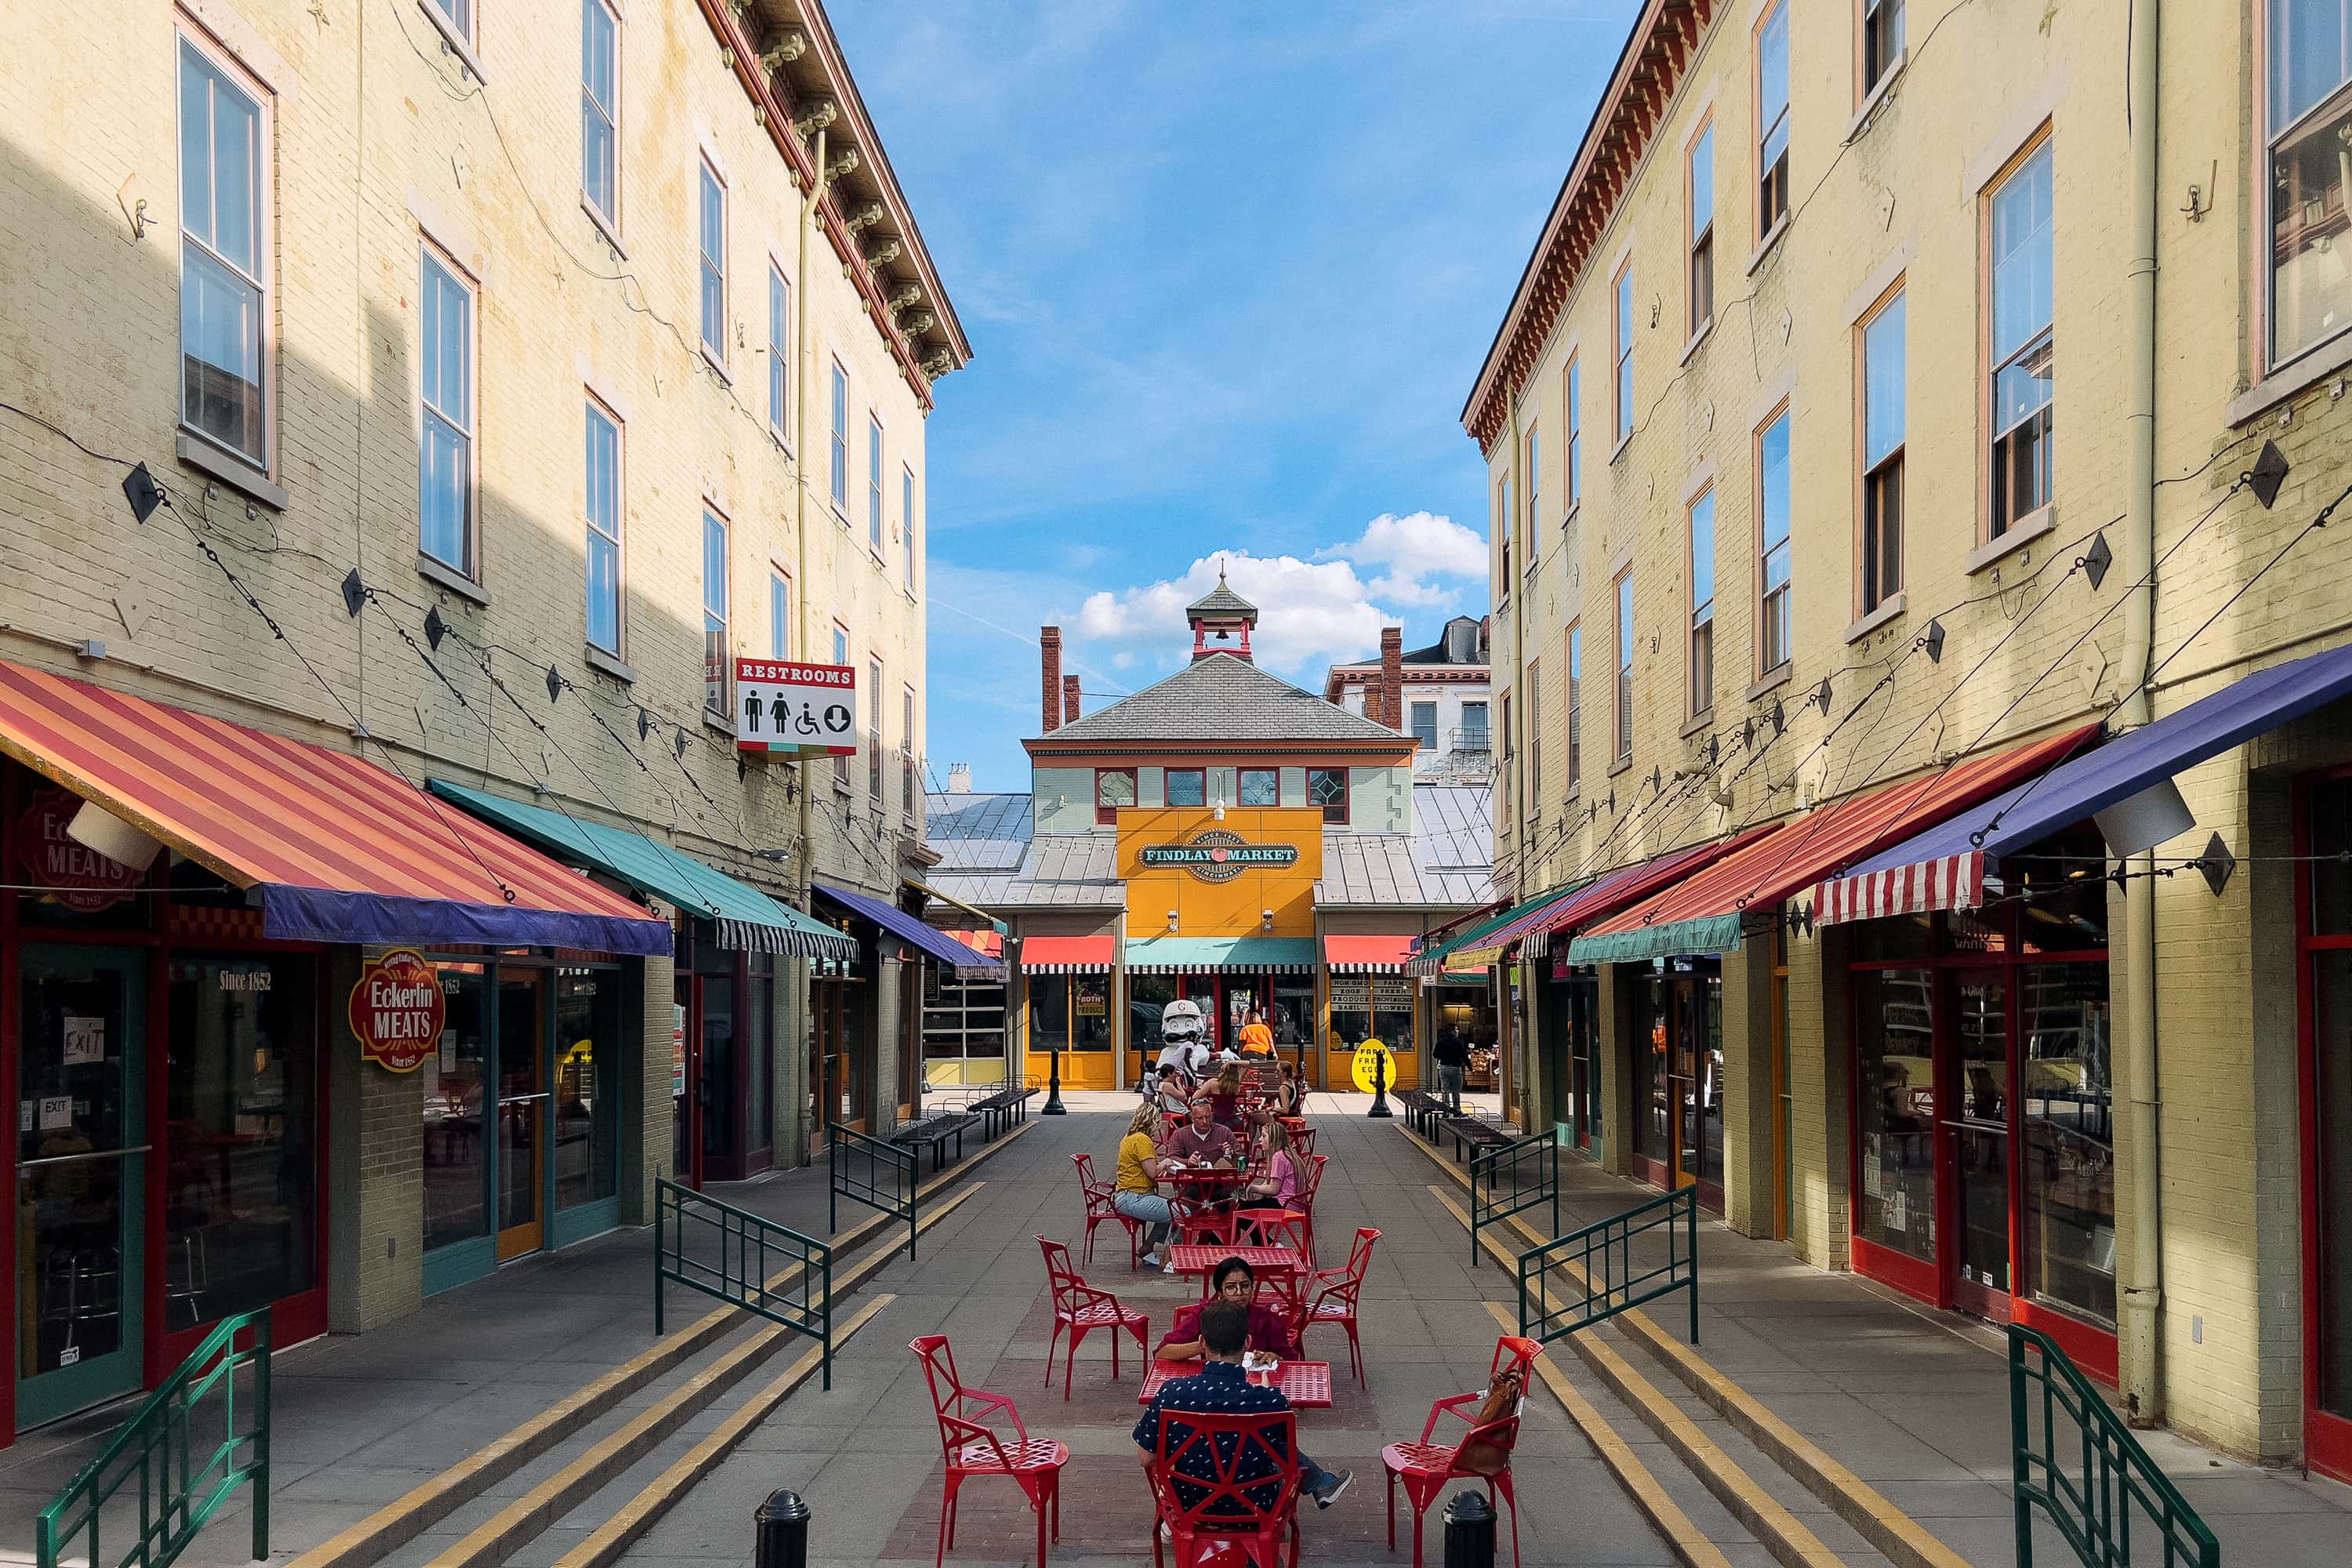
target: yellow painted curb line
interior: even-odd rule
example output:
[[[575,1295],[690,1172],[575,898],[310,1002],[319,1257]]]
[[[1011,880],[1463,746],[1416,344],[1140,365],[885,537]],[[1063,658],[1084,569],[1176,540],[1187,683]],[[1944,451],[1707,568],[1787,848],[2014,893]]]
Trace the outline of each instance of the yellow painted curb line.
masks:
[[[720,1307],[638,1353],[344,1530],[289,1561],[285,1568],[368,1568],[584,1426],[618,1402],[661,1377],[738,1324],[737,1308]],[[1035,1125],[1025,1121],[918,1188],[919,1205],[1010,1145]],[[831,1243],[838,1249],[856,1247],[898,1221],[893,1215],[877,1214],[839,1233]],[[798,1280],[800,1264],[780,1270],[767,1284],[779,1290]]]
[[[603,1568],[616,1561],[699,1480],[726,1459],[741,1441],[815,1373],[821,1353],[814,1349],[801,1355],[785,1372],[727,1417],[723,1422],[557,1563],[557,1568]],[[865,1305],[842,1327],[835,1342],[842,1342],[897,1298],[884,1293]]]
[[[1969,1561],[1688,1346],[1680,1342],[1644,1312],[1631,1309],[1612,1319],[1619,1328],[1663,1363],[1698,1396],[1846,1522],[1897,1568],[1972,1568]],[[1467,1175],[1404,1128],[1411,1143],[1423,1152],[1459,1185],[1467,1186]],[[1534,1245],[1549,1239],[1514,1215],[1506,1222]],[[1564,1261],[1557,1267],[1582,1288],[1590,1289],[1590,1279],[1577,1265]]]
[[[1684,1568],[1731,1568],[1727,1556],[1692,1521],[1620,1435],[1573,1386],[1549,1359],[1538,1357],[1534,1364],[1536,1373],[1579,1428],[1638,1510],[1658,1533]],[[1488,1308],[1507,1333],[1517,1333],[1517,1326],[1501,1303],[1489,1301]]]
[[[431,1560],[427,1568],[482,1568],[502,1563],[647,1454],[751,1371],[794,1331],[779,1325],[768,1325],[593,1446]],[[897,1258],[898,1243],[895,1238],[866,1253],[833,1282],[835,1299],[862,1286]],[[985,1185],[977,1182],[958,1190],[933,1210],[919,1215],[919,1229],[928,1231]]]

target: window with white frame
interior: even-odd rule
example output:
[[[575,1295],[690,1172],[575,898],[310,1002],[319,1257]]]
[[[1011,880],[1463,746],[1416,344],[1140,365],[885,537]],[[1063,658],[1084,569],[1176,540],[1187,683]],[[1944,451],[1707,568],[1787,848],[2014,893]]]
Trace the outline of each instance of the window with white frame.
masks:
[[[1580,790],[1581,778],[1580,694],[1581,650],[1580,624],[1571,623],[1566,634],[1566,788],[1571,795]]]
[[[1564,516],[1576,512],[1580,500],[1580,367],[1577,356],[1571,355],[1564,371],[1563,412],[1565,444],[1562,482]]]
[[[1864,388],[1862,417],[1862,610],[1867,615],[1901,590],[1904,578],[1904,467],[1906,419],[1906,315],[1905,293],[1898,290],[1865,321],[1862,331]]]
[[[789,377],[792,363],[789,347],[790,287],[780,268],[772,262],[769,278],[768,390],[768,417],[772,431],[779,440],[789,441]]]
[[[833,665],[847,668],[850,656],[848,633],[842,626],[835,624],[833,629]],[[849,758],[847,754],[836,753],[833,758],[835,785],[837,793],[846,795],[850,790]]]
[[[1862,90],[1865,94],[1875,89],[1901,57],[1905,45],[1904,0],[1862,0]]]
[[[1633,391],[1631,364],[1633,328],[1633,277],[1630,257],[1618,271],[1612,284],[1612,441],[1622,443],[1631,433],[1633,417]]]
[[[622,434],[619,420],[592,397],[584,405],[586,564],[586,632],[588,644],[617,658],[622,653]]]
[[[611,0],[582,0],[582,146],[583,202],[610,227],[618,228],[617,129],[619,79],[619,16]]]
[[[883,802],[883,666],[879,660],[870,658],[868,667],[867,726],[866,749],[868,797],[871,809],[879,814]]]
[[[833,664],[837,667],[847,668],[849,657],[849,638],[846,629],[836,624],[833,629]]]
[[[1689,146],[1686,163],[1688,278],[1686,333],[1694,339],[1712,320],[1714,302],[1713,229],[1714,220],[1712,121],[1707,122]]]
[[[1990,200],[1991,402],[1993,411],[1989,534],[1996,538],[2051,500],[2053,401],[2053,153],[2046,138],[1994,188]]]
[[[769,583],[770,632],[770,657],[780,661],[793,658],[791,641],[791,579],[782,569],[772,566]]]
[[[1499,579],[1496,593],[1497,602],[1507,599],[1513,584],[1515,553],[1512,542],[1515,530],[1509,481],[1507,474],[1497,480],[1491,531],[1497,553]]]
[[[1615,727],[1616,754],[1620,761],[1631,760],[1633,742],[1633,672],[1634,667],[1633,582],[1630,568],[1616,579],[1614,589],[1616,614],[1616,638]]]
[[[1525,460],[1526,524],[1524,557],[1526,569],[1532,570],[1538,563],[1541,543],[1539,531],[1541,518],[1539,496],[1540,487],[1540,444],[1538,428],[1531,425],[1525,437]]]
[[[1523,802],[1531,826],[1541,819],[1542,767],[1541,672],[1539,660],[1530,660],[1528,666],[1524,721],[1527,725],[1527,782]]]
[[[426,5],[443,19],[456,37],[471,46],[474,42],[475,7],[472,0],[425,0]]]
[[[885,547],[884,489],[884,431],[878,417],[869,416],[868,438],[868,548],[879,557]]]
[[[2352,12],[2342,0],[2267,0],[2265,128],[2271,171],[2268,362],[2279,364],[2352,325],[2352,272],[2344,259],[2352,250]]]
[[[903,822],[912,826],[916,817],[918,754],[917,697],[912,687],[902,688],[901,810]]]
[[[902,564],[904,588],[910,595],[917,592],[918,525],[915,479],[911,467],[903,467],[901,477],[901,507],[904,535]]]
[[[1756,33],[1755,74],[1758,189],[1755,231],[1759,244],[1789,213],[1790,66],[1789,62],[1789,0],[1778,0]]]
[[[265,336],[269,317],[268,207],[268,100],[251,80],[184,31],[179,40],[182,424],[192,432],[265,470],[269,467]]]
[[[476,574],[474,375],[476,298],[474,286],[443,256],[428,245],[420,247],[420,548],[425,555],[469,577]]]
[[[698,163],[698,238],[699,278],[699,316],[701,342],[711,358],[722,365],[727,360],[725,335],[726,295],[726,190],[714,167],[706,158]]]
[[[1688,619],[1686,654],[1688,716],[1696,717],[1711,710],[1714,688],[1715,574],[1715,494],[1710,485],[1691,500],[1686,510],[1688,576]]]
[[[702,594],[705,627],[706,707],[722,717],[730,714],[732,664],[729,630],[729,524],[714,510],[706,507],[702,514]]]
[[[836,359],[831,365],[829,443],[831,501],[835,510],[845,518],[848,497],[848,455],[847,439],[848,381],[845,370]]]
[[[1434,701],[1415,700],[1410,704],[1411,729],[1418,749],[1426,751],[1434,750],[1437,744],[1438,704]]]
[[[1792,552],[1790,541],[1790,419],[1785,405],[1756,436],[1759,533],[1759,675],[1768,674],[1791,660]]]

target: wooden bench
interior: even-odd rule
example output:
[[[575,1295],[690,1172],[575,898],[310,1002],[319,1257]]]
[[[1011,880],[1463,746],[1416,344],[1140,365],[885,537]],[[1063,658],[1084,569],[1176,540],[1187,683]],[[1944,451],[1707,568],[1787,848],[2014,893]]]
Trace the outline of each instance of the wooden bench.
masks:
[[[981,1120],[973,1115],[950,1112],[904,1124],[891,1133],[888,1140],[891,1143],[910,1147],[922,1144],[929,1145],[935,1173],[943,1167],[945,1144],[951,1138],[955,1141],[959,1161],[962,1156],[962,1134]]]
[[[1509,1131],[1475,1117],[1465,1115],[1447,1115],[1441,1123],[1444,1130],[1452,1136],[1454,1145],[1454,1157],[1458,1163],[1465,1158],[1465,1149],[1473,1152],[1480,1152],[1513,1142],[1515,1139]]]

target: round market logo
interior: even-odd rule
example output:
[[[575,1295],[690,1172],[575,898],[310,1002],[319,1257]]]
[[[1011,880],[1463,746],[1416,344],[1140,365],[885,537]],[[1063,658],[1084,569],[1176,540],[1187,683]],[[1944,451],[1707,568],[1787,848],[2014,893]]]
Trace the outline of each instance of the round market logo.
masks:
[[[1295,844],[1253,844],[1227,829],[1210,829],[1198,833],[1188,843],[1148,846],[1141,850],[1141,864],[1146,867],[1182,867],[1204,883],[1229,882],[1249,868],[1295,866],[1299,857]]]

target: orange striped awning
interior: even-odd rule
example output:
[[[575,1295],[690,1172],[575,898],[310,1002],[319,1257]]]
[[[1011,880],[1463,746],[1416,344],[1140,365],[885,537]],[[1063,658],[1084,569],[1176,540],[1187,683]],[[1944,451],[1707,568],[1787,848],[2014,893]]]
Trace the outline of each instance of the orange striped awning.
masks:
[[[264,934],[273,939],[354,943],[555,945],[616,952],[663,954],[673,951],[668,922],[454,807],[438,804],[387,769],[357,755],[295,741],[0,660],[0,751],[258,898]]]

